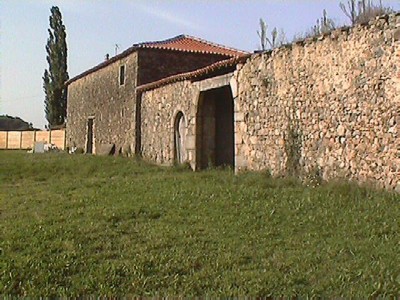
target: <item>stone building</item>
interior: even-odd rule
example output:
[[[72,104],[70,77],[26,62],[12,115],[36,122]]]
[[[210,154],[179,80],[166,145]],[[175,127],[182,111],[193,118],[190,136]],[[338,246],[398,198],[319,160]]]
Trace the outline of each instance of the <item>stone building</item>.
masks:
[[[67,145],[81,147],[88,153],[98,153],[113,148],[117,152],[124,148],[139,151],[140,138],[137,134],[138,127],[136,125],[139,121],[140,112],[138,108],[140,101],[136,90],[137,86],[150,83],[171,76],[195,70],[222,60],[245,55],[245,52],[223,46],[190,36],[181,35],[167,40],[136,44],[120,54],[113,57],[73,78],[68,81],[67,138]]]
[[[251,55],[241,52],[185,70],[180,69],[146,81],[137,81],[128,94],[119,94],[117,78],[117,90],[100,90],[107,95],[102,98],[99,112],[113,114],[102,130],[106,131],[109,137],[118,136],[122,142],[133,141],[136,151],[146,159],[162,164],[170,165],[176,162],[188,162],[194,170],[215,166],[226,165],[231,166],[236,170],[268,170],[275,176],[291,170],[304,174],[317,174],[326,179],[342,177],[362,182],[373,182],[390,189],[400,188],[400,15],[386,15],[367,23],[350,28],[342,28],[320,37],[304,40],[270,51]],[[89,115],[79,116],[87,109],[81,109],[75,104],[86,100],[91,86],[101,86],[115,70],[106,72],[101,69],[90,72],[91,77],[86,79],[85,74],[69,86],[68,124],[70,140],[84,146]],[[117,70],[123,60],[119,58],[113,62]],[[115,112],[106,108],[111,103],[118,107]],[[120,109],[130,110],[127,114],[117,115]],[[96,114],[95,118],[101,121],[103,117]]]

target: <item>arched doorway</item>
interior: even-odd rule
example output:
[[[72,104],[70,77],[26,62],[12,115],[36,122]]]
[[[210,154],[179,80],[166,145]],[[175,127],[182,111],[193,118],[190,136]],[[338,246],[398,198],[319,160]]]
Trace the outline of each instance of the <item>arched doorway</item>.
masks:
[[[197,168],[202,169],[212,166],[225,166],[234,167],[234,109],[232,92],[229,86],[208,90],[200,93],[197,116],[196,139],[196,162]]]
[[[175,118],[174,127],[174,158],[176,163],[181,164],[187,161],[186,152],[186,125],[185,118],[182,112],[178,112]]]

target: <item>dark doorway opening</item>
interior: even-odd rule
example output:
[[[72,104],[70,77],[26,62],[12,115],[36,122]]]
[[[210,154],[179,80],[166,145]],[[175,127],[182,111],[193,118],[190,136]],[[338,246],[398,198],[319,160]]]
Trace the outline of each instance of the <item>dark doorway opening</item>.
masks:
[[[197,117],[197,165],[199,169],[215,166],[223,166],[234,167],[234,110],[232,93],[229,86],[224,87],[202,92],[200,95]]]
[[[93,154],[93,140],[94,142],[93,131],[94,120],[93,118],[89,118],[87,124],[87,138],[86,153],[91,154]]]

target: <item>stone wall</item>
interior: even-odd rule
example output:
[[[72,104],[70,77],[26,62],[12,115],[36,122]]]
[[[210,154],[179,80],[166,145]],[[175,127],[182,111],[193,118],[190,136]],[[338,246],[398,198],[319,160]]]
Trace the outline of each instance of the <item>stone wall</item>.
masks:
[[[400,22],[399,16],[377,19],[366,25],[337,30],[326,36],[301,42],[269,52],[254,55],[245,63],[237,66],[230,83],[234,100],[235,170],[268,170],[274,175],[284,174],[294,168],[302,176],[320,174],[324,179],[345,178],[362,182],[373,182],[390,189],[400,187],[400,46],[398,40],[400,34],[395,25]],[[188,159],[194,170],[198,168],[199,160],[195,158],[200,138],[196,140],[196,113],[199,102],[201,82],[180,81],[142,93],[142,153],[145,158],[161,164],[172,164],[174,160],[174,118],[179,111],[183,112],[187,121],[188,144],[187,142]]]
[[[262,170],[266,169],[275,174],[283,174],[294,159],[303,174],[320,173],[325,179],[344,177],[362,182],[367,181],[377,182],[384,187],[393,188],[400,184],[400,139],[399,135],[400,117],[400,48],[396,26],[400,21],[398,16],[373,20],[370,24],[343,30],[339,30],[317,40],[310,40],[267,53],[255,55],[246,63],[238,68],[233,81],[235,101],[235,117],[236,169]]]
[[[87,136],[87,126],[88,118],[94,117],[94,133],[95,153],[99,151],[101,144],[115,144],[117,152],[122,147],[128,145],[134,150],[135,128],[135,113],[136,97],[137,75],[137,53],[135,52],[122,59],[83,77],[69,84],[68,89],[67,130],[67,146],[71,147],[75,145],[85,149]],[[125,65],[125,85],[120,85],[119,80],[120,65]]]
[[[186,124],[186,148],[188,160],[195,169],[195,137],[196,109],[199,96],[199,89],[189,81],[183,81],[161,87],[157,89],[145,92],[142,96],[141,139],[142,139],[141,150],[142,156],[146,159],[160,164],[171,165],[175,162],[174,151],[174,127],[175,119],[179,112],[183,113]]]

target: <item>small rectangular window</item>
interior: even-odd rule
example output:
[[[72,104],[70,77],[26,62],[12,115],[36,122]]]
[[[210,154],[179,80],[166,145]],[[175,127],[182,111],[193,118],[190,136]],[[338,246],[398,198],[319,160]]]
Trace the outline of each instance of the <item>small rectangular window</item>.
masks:
[[[121,65],[120,67],[119,78],[119,83],[120,85],[124,85],[125,81],[125,65]]]

